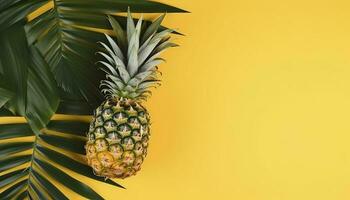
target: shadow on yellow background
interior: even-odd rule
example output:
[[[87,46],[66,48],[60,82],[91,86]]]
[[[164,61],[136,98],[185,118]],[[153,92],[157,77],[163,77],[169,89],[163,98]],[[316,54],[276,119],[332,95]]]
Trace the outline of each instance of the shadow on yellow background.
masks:
[[[297,0],[278,1],[270,0],[217,0],[213,1],[185,0],[163,0],[163,2],[191,11],[191,14],[168,14],[165,24],[186,34],[186,37],[176,37],[174,41],[182,45],[167,52],[164,56],[168,61],[161,66],[163,85],[157,89],[147,103],[152,119],[152,136],[148,156],[140,173],[136,176],[118,182],[128,188],[123,190],[87,179],[80,179],[109,200],[119,199],[142,200],[219,199],[238,200],[350,200],[350,129],[349,125],[350,105],[350,5],[349,1]],[[78,195],[71,192],[67,193],[72,199],[81,199]]]

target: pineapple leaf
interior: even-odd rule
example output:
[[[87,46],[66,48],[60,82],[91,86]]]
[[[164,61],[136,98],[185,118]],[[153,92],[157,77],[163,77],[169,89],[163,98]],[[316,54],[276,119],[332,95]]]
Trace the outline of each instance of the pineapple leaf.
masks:
[[[113,82],[117,84],[119,88],[125,87],[124,86],[124,84],[122,80],[115,76],[114,76],[107,74],[106,77],[107,79],[111,79]]]
[[[105,35],[112,47],[115,55],[122,61],[124,60],[124,58],[123,54],[121,50],[115,42],[109,35],[105,34]]]
[[[160,58],[156,58],[154,59],[149,61],[144,64],[140,69],[140,71],[141,73],[146,72],[150,70],[153,70],[155,67],[165,61],[163,60],[165,59]]]
[[[164,51],[166,49],[172,47],[176,47],[180,46],[176,44],[168,41],[161,43],[160,45],[156,47],[154,51],[154,55],[157,55],[155,56],[159,57],[160,53]],[[152,57],[155,57],[153,56],[149,59],[152,59]]]
[[[119,69],[119,74],[102,70],[106,72],[106,78],[112,80],[110,81],[105,80],[101,81],[101,86],[106,86],[101,90],[106,96],[106,98],[115,97],[125,97],[135,99],[143,99],[149,94],[146,87],[139,90],[138,89],[139,84],[147,80],[157,80],[157,76],[162,74],[158,70],[157,66],[166,60],[159,57],[162,52],[168,48],[177,46],[178,45],[169,41],[170,37],[169,34],[175,31],[168,29],[164,29],[159,32],[156,32],[161,29],[160,25],[166,15],[162,15],[147,27],[141,38],[140,38],[142,22],[142,15],[138,20],[135,27],[129,8],[126,23],[127,41],[128,41],[127,48],[127,57],[125,62],[127,62],[127,71],[129,75],[128,79],[122,78],[122,73]],[[102,64],[107,65],[107,68],[112,68],[114,64],[118,69],[118,60],[113,58],[116,57],[112,51],[107,45],[102,43],[102,45],[110,55],[101,54],[108,61],[110,65],[103,63]],[[119,24],[119,23],[113,25],[113,20],[110,20],[111,25],[116,29],[115,32],[124,32]],[[117,46],[115,41],[113,41],[110,37],[106,36],[111,46]],[[119,82],[119,78],[123,79],[123,83]],[[145,84],[147,85],[154,86],[151,84]]]
[[[127,47],[127,43],[125,33],[124,31],[116,19],[115,20],[112,16],[108,15],[108,19],[116,36],[118,43],[122,49],[126,50],[124,49]]]
[[[111,63],[115,64],[113,59],[105,53],[103,52],[97,52],[96,54],[102,55],[109,63]]]
[[[121,67],[125,68],[124,62],[121,59],[121,58],[114,54],[114,52],[105,44],[101,42],[99,42],[107,51],[111,57],[112,57],[114,62],[117,66],[121,66]]]
[[[119,74],[125,83],[130,79],[130,77],[129,73],[126,69],[125,65],[124,64],[112,51],[106,44],[102,43],[101,43],[102,45],[113,58],[114,63],[113,61],[110,65],[109,63],[107,63],[103,61],[99,61],[97,62],[101,63],[107,67],[110,71],[112,75],[117,76],[118,76],[118,74],[115,69],[118,69]],[[115,67],[112,66],[111,64],[112,64],[115,64]],[[107,72],[107,74],[111,74],[109,73]]]
[[[140,52],[144,50],[144,48],[146,48],[151,40],[154,36],[155,33],[154,33],[150,36],[149,37],[146,41],[141,44],[143,45],[139,48],[139,52]]]
[[[130,8],[128,6],[127,17],[127,39],[129,43],[130,43],[132,35],[134,34],[135,30],[135,25],[130,12]]]
[[[159,17],[148,27],[143,35],[142,39],[142,43],[143,43],[150,37],[155,33],[157,32],[160,26],[160,25],[165,17],[165,14],[164,14]]]
[[[152,71],[146,71],[141,73],[140,73],[135,76],[135,77],[131,80],[136,82],[138,83],[142,82],[142,81],[153,73]]]
[[[138,67],[138,49],[135,44],[134,46],[131,47],[128,63],[128,71],[131,77],[134,76],[137,71]]]
[[[172,32],[174,31],[172,30],[168,29],[161,32],[154,35],[154,36],[150,41],[148,45],[139,53],[139,58],[138,63],[142,64],[147,58],[151,53],[159,42],[167,35]]]
[[[134,76],[137,71],[139,65],[138,61],[138,57],[139,41],[141,29],[142,19],[142,15],[140,19],[139,19],[129,42],[128,53],[128,71],[131,77]]]
[[[159,80],[154,80],[150,81],[145,81],[140,84],[138,88],[142,91],[147,88],[154,86],[158,86],[160,85]]]
[[[109,72],[106,74],[109,74],[117,76],[118,74],[118,73],[115,68],[108,63],[103,61],[98,61],[98,63],[100,63],[107,67],[108,70],[109,68]],[[126,81],[125,79],[124,81]]]
[[[124,84],[119,81],[113,80],[113,82],[107,80],[103,80],[100,85],[103,86],[105,86],[111,89],[123,88],[124,86]]]

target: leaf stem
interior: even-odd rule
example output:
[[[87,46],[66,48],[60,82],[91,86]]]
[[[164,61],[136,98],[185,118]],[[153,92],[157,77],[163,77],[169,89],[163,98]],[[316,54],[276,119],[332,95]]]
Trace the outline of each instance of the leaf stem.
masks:
[[[35,138],[33,144],[33,151],[30,162],[31,162],[30,166],[27,168],[29,168],[28,175],[27,183],[27,187],[29,186],[32,173],[33,164],[35,156],[36,149],[37,145],[36,145],[38,141],[38,139],[40,132],[38,132],[34,131],[37,132],[33,134],[35,134]]]

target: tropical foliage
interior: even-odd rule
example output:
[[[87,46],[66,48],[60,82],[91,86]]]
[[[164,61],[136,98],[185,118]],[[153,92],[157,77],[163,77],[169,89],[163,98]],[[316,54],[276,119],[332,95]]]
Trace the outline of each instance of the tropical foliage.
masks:
[[[86,142],[85,135],[88,123],[80,121],[51,120],[46,127],[39,132],[34,132],[27,123],[2,124],[0,127],[0,140],[4,141],[16,138],[20,139],[29,137],[32,140],[22,140],[14,142],[0,144],[0,154],[4,157],[0,161],[0,172],[6,171],[5,175],[0,176],[0,187],[12,186],[6,188],[0,195],[0,199],[21,199],[29,195],[33,199],[69,199],[49,180],[54,180],[81,195],[89,199],[103,199],[100,195],[93,191],[90,187],[63,171],[62,167],[84,176],[119,187],[123,187],[111,180],[106,180],[102,178],[95,176],[90,168],[84,162],[83,155],[85,154],[84,143]],[[83,112],[82,108],[76,108],[74,109]]]
[[[2,49],[0,56],[0,116],[24,116],[28,123],[0,124],[0,187],[3,191],[0,195],[0,199],[69,199],[51,182],[54,180],[88,199],[102,199],[102,197],[85,184],[68,174],[61,169],[68,169],[81,175],[119,187],[123,187],[111,180],[105,180],[94,175],[83,159],[85,139],[85,135],[88,124],[82,121],[50,120],[55,113],[80,115],[89,115],[94,107],[100,104],[103,98],[98,88],[99,82],[104,74],[94,65],[97,60],[95,53],[99,48],[98,41],[106,42],[105,36],[96,30],[102,30],[111,29],[106,13],[110,15],[124,27],[124,17],[112,15],[119,12],[125,12],[129,5],[132,12],[187,12],[180,9],[160,3],[142,0],[12,0],[0,0],[0,42]],[[44,12],[30,20],[27,16],[44,5]],[[23,142],[22,138],[30,138]]]

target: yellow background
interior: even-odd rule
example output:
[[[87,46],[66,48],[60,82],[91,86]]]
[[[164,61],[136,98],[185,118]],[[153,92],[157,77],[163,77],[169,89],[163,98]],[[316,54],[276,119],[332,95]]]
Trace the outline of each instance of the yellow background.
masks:
[[[349,124],[350,104],[350,1],[330,0],[217,0],[213,1],[185,0],[164,0],[161,1],[193,12],[189,14],[168,14],[164,25],[177,28],[187,36],[174,38],[182,46],[169,50],[164,56],[168,61],[160,67],[163,73],[163,85],[154,92],[147,105],[152,117],[152,138],[148,156],[140,173],[136,176],[120,181],[127,189],[123,190],[87,179],[82,179],[107,199],[154,200],[206,199],[240,200],[350,200],[350,128]],[[81,197],[65,189],[72,199],[80,199]]]

